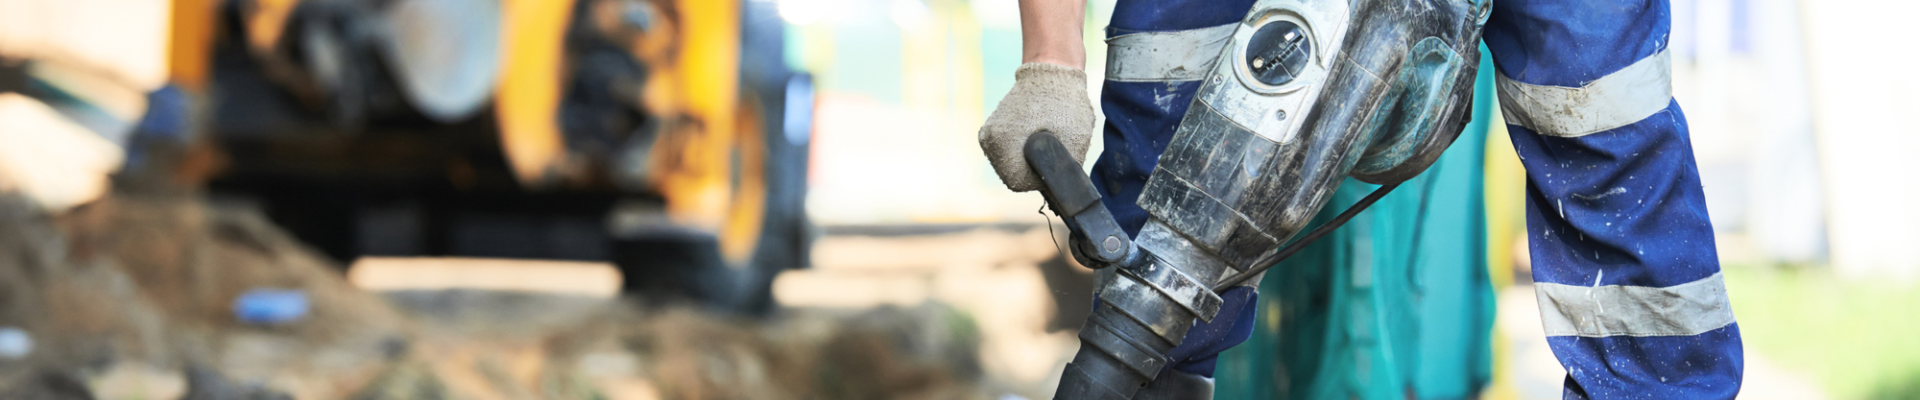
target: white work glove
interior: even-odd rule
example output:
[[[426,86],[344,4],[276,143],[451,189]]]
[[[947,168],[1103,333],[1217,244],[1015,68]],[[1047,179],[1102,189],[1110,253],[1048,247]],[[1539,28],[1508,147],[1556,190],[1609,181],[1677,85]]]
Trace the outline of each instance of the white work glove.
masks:
[[[984,153],[1005,185],[1012,191],[1021,192],[1041,189],[1042,181],[1029,167],[1024,155],[1024,146],[1029,135],[1043,130],[1051,132],[1064,144],[1077,162],[1083,163],[1095,128],[1095,113],[1086,89],[1086,75],[1081,69],[1045,63],[1025,63],[1016,70],[1014,86],[987,119],[979,134],[979,140]]]

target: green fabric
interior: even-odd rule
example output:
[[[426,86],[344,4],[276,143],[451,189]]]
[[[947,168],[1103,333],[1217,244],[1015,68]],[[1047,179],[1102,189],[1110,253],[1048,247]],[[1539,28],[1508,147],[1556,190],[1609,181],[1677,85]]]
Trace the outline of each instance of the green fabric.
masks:
[[[1486,267],[1486,237],[1483,192],[1484,143],[1493,104],[1492,65],[1483,46],[1472,121],[1434,166],[1401,186],[1347,224],[1271,270],[1261,283],[1258,321],[1251,340],[1221,355],[1216,377],[1216,399],[1459,399],[1475,397],[1491,377],[1490,335],[1494,316],[1494,296]],[[1378,186],[1348,179],[1310,225],[1314,227],[1340,213]]]

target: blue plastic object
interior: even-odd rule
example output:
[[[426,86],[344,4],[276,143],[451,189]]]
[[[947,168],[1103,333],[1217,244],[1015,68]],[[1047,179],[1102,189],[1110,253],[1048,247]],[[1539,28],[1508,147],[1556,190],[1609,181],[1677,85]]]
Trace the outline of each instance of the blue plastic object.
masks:
[[[30,335],[22,329],[11,326],[0,327],[0,360],[14,360],[24,358],[32,352],[34,345]]]
[[[233,311],[236,318],[244,323],[264,325],[279,325],[297,322],[305,318],[310,310],[310,301],[304,291],[280,289],[252,289],[236,298],[233,304]]]

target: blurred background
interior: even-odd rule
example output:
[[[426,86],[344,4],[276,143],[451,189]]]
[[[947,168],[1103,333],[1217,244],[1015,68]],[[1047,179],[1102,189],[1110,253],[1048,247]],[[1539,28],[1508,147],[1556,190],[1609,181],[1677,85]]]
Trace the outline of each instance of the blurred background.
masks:
[[[1021,50],[1016,0],[0,0],[0,399],[314,399],[1049,398],[1086,313],[1094,275],[1059,252],[1064,232],[1035,193],[1007,193],[977,148],[977,127],[1012,85]],[[1904,118],[1920,110],[1920,82],[1899,28],[1920,4],[1863,0],[1672,0],[1673,92],[1685,110],[1747,356],[1745,397],[1792,399],[1920,398],[1920,202],[1919,169],[1920,130]],[[1487,270],[1497,311],[1486,353],[1491,376],[1461,393],[1488,399],[1557,399],[1564,372],[1546,348],[1531,287],[1521,214],[1524,177],[1500,123],[1453,145],[1484,170],[1484,261],[1450,267]],[[1087,1],[1089,91],[1098,97],[1112,0]],[[1293,382],[1224,372],[1219,384],[1284,398]],[[1251,344],[1222,360],[1274,358]]]

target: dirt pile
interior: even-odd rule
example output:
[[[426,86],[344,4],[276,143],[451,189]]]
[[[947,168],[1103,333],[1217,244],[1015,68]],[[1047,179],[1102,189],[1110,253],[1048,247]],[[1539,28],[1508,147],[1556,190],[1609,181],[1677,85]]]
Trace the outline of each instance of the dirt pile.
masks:
[[[199,400],[358,399],[989,399],[981,386],[980,331],[969,315],[939,304],[866,310],[787,310],[768,320],[721,318],[682,307],[644,307],[632,301],[536,293],[458,290],[369,293],[346,283],[337,267],[244,206],[211,206],[195,196],[115,196],[54,216],[42,215],[22,199],[0,196],[0,326],[25,330],[35,342],[25,359],[0,359],[0,399],[174,399]],[[247,324],[234,317],[234,298],[260,288],[296,291],[310,299],[311,308],[297,321],[278,325]]]
[[[356,398],[366,399],[429,399],[452,398],[493,399],[545,398],[555,399],[988,399],[979,384],[978,331],[966,316],[945,305],[929,304],[911,308],[892,307],[857,312],[793,310],[769,320],[738,320],[676,307],[636,307],[632,302],[522,293],[453,290],[388,293],[387,297],[422,324],[412,355]]]
[[[340,397],[339,388],[369,379],[391,356],[386,343],[406,337],[402,318],[378,297],[352,289],[329,262],[271,226],[259,213],[238,207],[216,208],[188,196],[114,196],[55,216],[43,215],[18,198],[0,198],[0,325],[19,326],[36,339],[36,350],[26,359],[0,364],[0,375],[10,387],[33,386],[21,382],[48,382],[47,376],[65,376],[99,389],[99,395],[162,396],[184,391],[194,382],[215,382],[208,379],[187,379],[183,371],[195,365],[249,382],[263,382],[301,398]],[[308,315],[298,322],[275,326],[251,326],[232,317],[233,298],[255,287],[297,290],[312,299]]]

